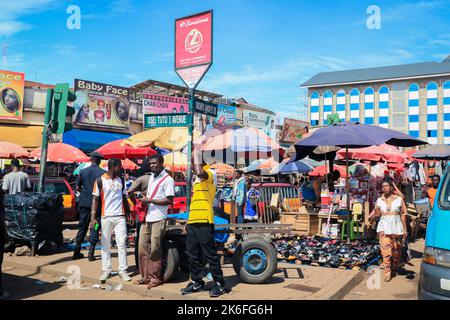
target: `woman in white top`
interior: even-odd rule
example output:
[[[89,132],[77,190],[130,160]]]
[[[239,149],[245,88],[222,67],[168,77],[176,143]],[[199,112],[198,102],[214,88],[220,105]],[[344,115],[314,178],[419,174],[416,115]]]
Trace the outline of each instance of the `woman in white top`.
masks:
[[[385,268],[385,281],[389,282],[395,274],[395,273],[400,266],[402,243],[402,239],[406,239],[407,235],[406,214],[407,212],[405,204],[402,198],[394,193],[395,189],[392,181],[385,180],[382,185],[382,195],[377,201],[374,210],[369,217],[369,221],[373,223],[379,218],[377,230],[379,237],[384,266]]]

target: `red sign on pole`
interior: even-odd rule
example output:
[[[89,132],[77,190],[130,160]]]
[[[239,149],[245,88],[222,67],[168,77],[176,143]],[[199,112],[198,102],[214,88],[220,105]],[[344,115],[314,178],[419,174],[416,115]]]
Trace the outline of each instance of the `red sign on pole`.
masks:
[[[212,30],[213,10],[201,13],[175,20],[175,70],[189,88],[195,88],[209,69],[213,62],[212,39],[213,34]]]

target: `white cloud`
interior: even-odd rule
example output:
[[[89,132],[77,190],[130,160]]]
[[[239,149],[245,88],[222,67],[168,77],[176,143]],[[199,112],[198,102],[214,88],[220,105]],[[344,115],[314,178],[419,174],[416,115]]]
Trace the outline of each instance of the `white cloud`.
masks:
[[[421,17],[425,13],[438,9],[445,8],[450,2],[449,0],[440,0],[426,1],[420,0],[422,1],[404,3],[396,7],[384,9],[384,7],[381,8],[382,21],[393,21],[404,20],[411,21],[414,19]]]
[[[14,0],[2,0],[0,12],[0,37],[8,37],[19,32],[33,28],[32,26],[20,21],[20,17],[27,15],[36,13],[42,11],[48,10],[52,5],[57,3],[57,0]]]
[[[174,55],[173,52],[167,52],[165,53],[159,54],[149,57],[148,58],[144,60],[144,64],[150,64],[159,62],[163,62],[170,61],[174,59]]]
[[[77,48],[73,45],[67,44],[56,44],[52,46],[52,48],[58,55],[67,56],[75,56]]]

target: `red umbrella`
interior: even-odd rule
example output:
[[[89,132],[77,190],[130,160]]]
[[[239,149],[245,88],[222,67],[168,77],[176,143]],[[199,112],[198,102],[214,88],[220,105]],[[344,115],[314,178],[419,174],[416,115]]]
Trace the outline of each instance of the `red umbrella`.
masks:
[[[85,162],[89,161],[89,157],[80,150],[70,145],[62,143],[50,143],[48,146],[47,157],[47,161],[51,162],[64,163]],[[41,159],[41,146],[30,153],[30,157]]]
[[[107,159],[114,158],[122,159],[133,158],[144,158],[153,155],[157,153],[156,151],[148,147],[135,147],[128,145],[124,143],[124,139],[113,141],[104,145],[95,151],[103,155],[103,157]]]
[[[348,149],[349,159],[361,160],[380,161],[388,162],[393,163],[404,163],[407,159],[407,155],[399,150],[399,149],[393,146],[385,144],[378,146],[372,146],[364,148]],[[345,159],[346,155],[346,149],[342,149],[337,152],[338,159]]]
[[[21,158],[28,158],[29,156],[29,152],[20,146],[19,145],[7,142],[0,142],[0,158],[4,159]]]
[[[308,174],[311,176],[323,176],[327,173],[327,169],[329,173],[329,170],[327,165],[321,165],[323,166],[316,167],[313,171]],[[341,177],[346,177],[346,168],[341,166],[335,165],[333,166],[334,170],[338,170],[340,174]]]

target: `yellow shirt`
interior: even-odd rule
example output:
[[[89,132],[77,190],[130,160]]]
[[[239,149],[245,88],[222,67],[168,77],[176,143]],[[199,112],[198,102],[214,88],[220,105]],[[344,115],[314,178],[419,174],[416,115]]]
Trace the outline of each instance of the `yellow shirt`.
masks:
[[[193,184],[193,193],[191,201],[189,215],[188,224],[214,224],[214,218],[213,203],[216,191],[216,187],[214,181],[213,173],[209,170],[209,166],[205,166],[204,169],[207,172],[208,176],[207,180],[202,181],[198,177]]]

